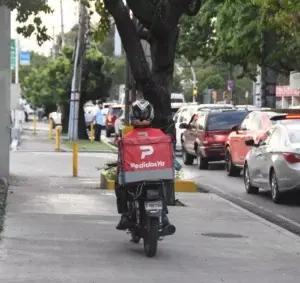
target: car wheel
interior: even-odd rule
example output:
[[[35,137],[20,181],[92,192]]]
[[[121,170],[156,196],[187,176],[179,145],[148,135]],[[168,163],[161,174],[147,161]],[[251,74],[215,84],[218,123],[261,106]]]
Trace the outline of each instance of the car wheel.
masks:
[[[225,157],[225,168],[228,176],[236,177],[240,176],[241,171],[242,170],[233,164],[231,154],[229,148],[226,148]]]
[[[249,194],[257,194],[259,192],[259,188],[252,185],[251,182],[249,171],[249,169],[247,163],[246,163],[244,167],[244,171],[243,173],[244,177],[244,181],[246,192]]]
[[[183,145],[182,147],[182,153],[183,163],[186,165],[193,165],[194,161],[194,156],[188,153],[184,147]]]
[[[203,157],[199,154],[198,154],[197,158],[198,164],[198,168],[201,170],[207,170],[209,165],[208,159]]]
[[[282,195],[280,191],[279,190],[278,182],[277,179],[276,174],[273,168],[270,173],[270,183],[271,193],[272,201],[275,203],[280,203],[282,199]]]

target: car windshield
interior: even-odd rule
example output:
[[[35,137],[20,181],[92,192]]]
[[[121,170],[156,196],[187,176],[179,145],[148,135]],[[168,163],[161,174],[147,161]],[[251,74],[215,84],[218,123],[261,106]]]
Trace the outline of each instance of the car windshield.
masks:
[[[220,112],[212,113],[208,116],[207,125],[207,130],[211,131],[218,130],[229,130],[235,125],[240,124],[245,117],[247,113],[246,111],[229,111],[225,112]]]

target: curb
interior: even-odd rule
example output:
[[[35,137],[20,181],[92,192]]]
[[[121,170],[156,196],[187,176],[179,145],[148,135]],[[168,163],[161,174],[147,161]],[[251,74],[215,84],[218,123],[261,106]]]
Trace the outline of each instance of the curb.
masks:
[[[175,193],[183,192],[188,193],[193,193],[197,192],[200,193],[204,191],[202,191],[197,189],[196,183],[192,180],[175,180]],[[107,180],[104,173],[102,171],[100,174],[100,189],[105,190],[114,190],[115,186],[115,181],[113,180]]]

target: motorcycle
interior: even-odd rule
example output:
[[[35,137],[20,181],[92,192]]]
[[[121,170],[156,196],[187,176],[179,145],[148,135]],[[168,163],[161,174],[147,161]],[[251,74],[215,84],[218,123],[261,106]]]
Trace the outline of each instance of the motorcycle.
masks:
[[[156,256],[158,241],[163,240],[164,236],[175,234],[176,227],[170,224],[164,226],[163,220],[164,214],[164,205],[163,194],[164,182],[144,181],[134,188],[127,188],[128,199],[129,219],[133,226],[128,230],[131,235],[131,241],[134,243],[139,243],[142,238],[143,240],[145,256],[152,257]]]

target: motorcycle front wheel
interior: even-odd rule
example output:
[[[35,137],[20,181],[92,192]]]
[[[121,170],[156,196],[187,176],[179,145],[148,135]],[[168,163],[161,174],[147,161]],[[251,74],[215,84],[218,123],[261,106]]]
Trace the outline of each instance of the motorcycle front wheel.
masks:
[[[149,218],[148,227],[145,229],[144,234],[143,240],[144,244],[144,251],[146,256],[149,257],[153,257],[155,256],[157,251],[157,247],[159,235],[159,222],[158,218]]]

